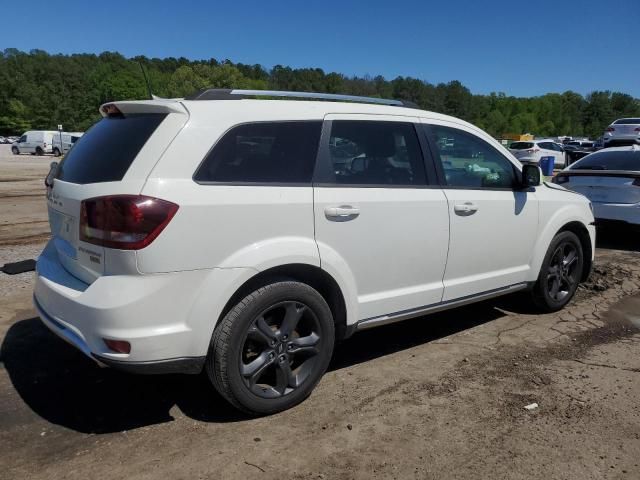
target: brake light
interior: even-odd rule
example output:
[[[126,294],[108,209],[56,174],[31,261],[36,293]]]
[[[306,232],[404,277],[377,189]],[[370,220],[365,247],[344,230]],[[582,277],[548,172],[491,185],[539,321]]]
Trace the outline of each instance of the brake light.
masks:
[[[129,354],[131,350],[131,346],[129,342],[121,340],[102,339],[106,346],[111,350],[117,353]]]
[[[106,104],[102,106],[102,112],[103,112],[105,116],[110,117],[125,117],[124,116],[117,106],[113,104]]]
[[[179,206],[167,201],[140,195],[113,195],[83,200],[81,204],[80,225],[80,240],[86,242],[111,248],[130,250],[137,250],[146,247],[157,237],[170,221],[178,210]]]
[[[615,131],[615,128],[611,127],[609,127],[605,130],[608,132],[612,132]]]

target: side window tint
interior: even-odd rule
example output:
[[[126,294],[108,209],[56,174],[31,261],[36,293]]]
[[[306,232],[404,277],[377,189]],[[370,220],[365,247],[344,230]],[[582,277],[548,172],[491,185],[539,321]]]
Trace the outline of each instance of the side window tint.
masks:
[[[335,120],[332,124],[329,146],[330,158],[335,183],[361,185],[424,185],[426,181],[424,165],[417,135],[413,123],[373,121],[351,121]]]
[[[433,125],[429,127],[432,144],[436,146],[437,153],[445,176],[446,184],[450,186],[476,188],[512,188],[515,182],[515,174],[513,164],[492,146],[475,135],[453,128]]]
[[[238,125],[227,132],[206,157],[194,176],[194,180],[200,182],[276,183],[310,183],[315,163],[322,124],[322,121],[287,121],[285,122],[270,122]]]

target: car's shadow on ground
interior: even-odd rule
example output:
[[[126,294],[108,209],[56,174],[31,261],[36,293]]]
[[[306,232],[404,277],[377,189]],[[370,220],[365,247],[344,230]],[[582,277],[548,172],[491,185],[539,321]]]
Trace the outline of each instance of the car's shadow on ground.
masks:
[[[225,402],[214,390],[204,375],[170,375],[148,376],[128,374],[96,366],[91,360],[55,336],[36,317],[17,322],[8,330],[0,351],[0,357],[15,389],[26,404],[37,414],[48,421],[80,432],[91,433],[104,433],[135,429],[144,426],[172,421],[171,411],[175,406],[192,419],[211,422],[230,422],[248,419]],[[331,369],[340,369],[445,337],[452,334],[496,319],[504,315],[497,307],[502,304],[495,300],[411,320],[358,333],[337,346]]]
[[[637,252],[640,252],[640,231],[629,228],[619,227],[598,227],[596,234],[596,246],[599,248]]]

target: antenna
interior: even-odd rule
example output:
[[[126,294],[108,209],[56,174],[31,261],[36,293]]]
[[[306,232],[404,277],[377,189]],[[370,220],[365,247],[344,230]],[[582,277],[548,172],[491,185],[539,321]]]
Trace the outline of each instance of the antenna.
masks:
[[[151,87],[148,78],[141,62],[139,60],[138,63],[142,72],[147,88],[149,96],[149,99],[154,99],[154,97],[151,91]]]

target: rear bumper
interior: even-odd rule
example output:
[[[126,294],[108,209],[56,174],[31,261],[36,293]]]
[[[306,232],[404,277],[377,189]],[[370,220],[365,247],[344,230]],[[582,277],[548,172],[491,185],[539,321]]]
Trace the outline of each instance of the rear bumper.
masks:
[[[194,331],[188,321],[194,300],[208,272],[204,270],[166,274],[109,276],[101,277],[89,285],[70,275],[60,263],[54,245],[49,243],[37,261],[34,295],[34,305],[44,324],[54,333],[100,364],[139,373],[196,373],[201,370],[206,353],[201,337],[212,332]],[[128,341],[132,347],[128,355],[109,350],[104,339]]]
[[[610,221],[621,222],[636,226],[640,225],[640,203],[636,204],[619,204],[597,203],[593,202],[594,214],[597,224],[601,224],[605,221]]]

